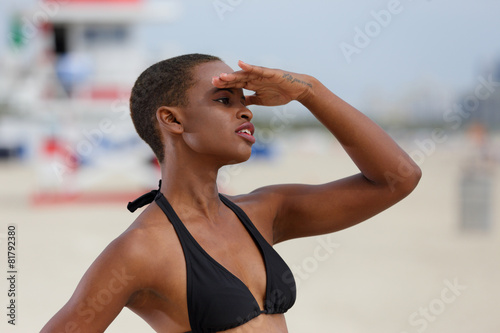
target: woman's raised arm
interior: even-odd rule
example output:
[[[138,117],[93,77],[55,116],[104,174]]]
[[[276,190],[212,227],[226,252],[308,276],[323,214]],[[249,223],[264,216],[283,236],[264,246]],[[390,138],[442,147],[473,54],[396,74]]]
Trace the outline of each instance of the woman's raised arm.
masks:
[[[274,243],[293,238],[327,233],[343,229],[358,223],[388,208],[408,195],[417,185],[421,176],[421,170],[414,162],[394,141],[387,133],[366,116],[334,94],[316,79],[310,76],[250,65],[240,62],[241,71],[221,75],[213,79],[213,85],[222,88],[242,88],[254,91],[253,95],[246,97],[247,104],[255,104],[268,106],[285,104],[292,100],[299,101],[333,134],[359,169],[359,174],[320,185],[301,185],[295,184],[267,186],[254,191],[254,195],[262,197],[266,204],[272,206],[276,213],[273,226]],[[332,165],[332,178],[334,173],[334,166]]]

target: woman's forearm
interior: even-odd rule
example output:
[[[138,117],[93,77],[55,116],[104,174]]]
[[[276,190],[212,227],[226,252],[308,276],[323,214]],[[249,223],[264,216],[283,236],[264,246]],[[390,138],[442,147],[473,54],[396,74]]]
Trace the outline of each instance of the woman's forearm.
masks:
[[[387,133],[369,118],[334,94],[315,78],[308,76],[306,81],[312,84],[307,93],[297,98],[338,140],[365,177],[373,183],[383,185],[389,185],[395,189],[413,188],[421,176],[421,170],[415,163],[396,143]]]

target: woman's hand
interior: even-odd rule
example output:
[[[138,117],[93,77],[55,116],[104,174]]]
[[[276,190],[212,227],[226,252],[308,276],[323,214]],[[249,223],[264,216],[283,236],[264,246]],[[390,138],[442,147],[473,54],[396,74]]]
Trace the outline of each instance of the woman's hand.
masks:
[[[279,70],[248,65],[240,61],[239,66],[243,70],[229,74],[224,73],[212,79],[212,83],[218,88],[242,88],[255,91],[254,95],[247,97],[248,104],[254,104],[270,106],[285,104],[295,99],[304,106],[335,136],[361,172],[352,176],[320,185],[287,184],[264,187],[252,192],[252,202],[261,202],[274,218],[272,225],[274,243],[289,239],[328,233],[344,229],[374,216],[407,196],[416,186],[421,176],[421,170],[409,156],[376,123],[334,94],[318,80],[311,76],[286,72]]]
[[[313,78],[306,75],[287,72],[277,69],[273,69],[250,65],[240,61],[237,63],[242,70],[231,73],[223,73],[218,76],[212,78],[213,85],[219,88],[241,88],[254,91],[254,95],[246,96],[246,104],[249,105],[277,106],[286,104],[293,100],[301,101],[309,95],[313,86]]]

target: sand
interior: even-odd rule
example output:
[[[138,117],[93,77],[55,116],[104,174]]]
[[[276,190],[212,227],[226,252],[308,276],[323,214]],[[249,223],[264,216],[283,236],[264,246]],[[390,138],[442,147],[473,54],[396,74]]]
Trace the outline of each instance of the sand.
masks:
[[[424,176],[417,189],[402,202],[362,224],[334,234],[288,241],[276,247],[294,271],[299,284],[297,304],[286,314],[289,331],[293,333],[322,332],[365,333],[438,333],[500,332],[498,309],[500,290],[500,209],[496,203],[500,200],[499,163],[493,166],[494,174],[490,181],[494,184],[492,226],[488,232],[467,232],[460,229],[460,183],[464,162],[470,159],[471,151],[460,148],[463,138],[456,138],[440,146],[421,163]],[[132,222],[137,213],[129,214],[124,203],[86,204],[81,203],[33,206],[30,200],[39,182],[36,163],[0,163],[0,270],[7,276],[6,236],[8,223],[17,225],[17,272],[16,326],[7,324],[8,285],[5,278],[0,284],[0,300],[4,313],[0,322],[0,332],[38,332],[48,319],[68,300],[85,271],[99,253]],[[246,192],[266,184],[291,182],[320,183],[352,174],[357,171],[336,143],[317,134],[307,133],[298,138],[277,144],[278,152],[273,160],[254,160],[225,172],[223,183],[225,191],[232,193]],[[106,332],[154,332],[151,328],[128,309],[124,309]],[[407,142],[408,149],[414,149],[412,142]],[[318,257],[318,246],[325,250]],[[129,187],[136,191],[136,182]],[[113,184],[113,179],[107,179],[107,184]]]

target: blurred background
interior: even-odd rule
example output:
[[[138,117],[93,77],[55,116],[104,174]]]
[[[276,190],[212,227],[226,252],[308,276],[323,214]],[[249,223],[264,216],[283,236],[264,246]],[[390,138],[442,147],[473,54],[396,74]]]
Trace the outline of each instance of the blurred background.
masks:
[[[6,253],[8,225],[17,226],[17,325],[9,325],[5,314],[0,323],[1,332],[37,332],[68,299],[85,271],[99,253],[139,215],[127,212],[125,203],[158,186],[159,170],[151,150],[137,137],[128,114],[128,98],[135,79],[149,65],[169,57],[194,52],[218,55],[235,69],[238,59],[254,64],[313,75],[338,95],[379,123],[406,150],[424,171],[419,188],[398,205],[355,227],[330,235],[300,239],[277,245],[277,249],[293,269],[298,286],[298,302],[287,314],[289,332],[397,333],[430,332],[500,332],[498,313],[500,270],[500,184],[500,45],[498,41],[500,2],[491,0],[465,1],[384,0],[332,1],[197,0],[175,1],[129,0],[3,0],[0,4],[0,245]],[[260,186],[275,183],[321,183],[359,172],[332,136],[298,103],[276,108],[253,108],[257,142],[250,162],[221,170],[219,177],[221,192],[232,194],[248,192]],[[107,331],[112,332],[153,332],[141,319],[125,308]],[[1,280],[0,304],[9,304],[7,280]],[[0,267],[7,274],[6,254]]]

